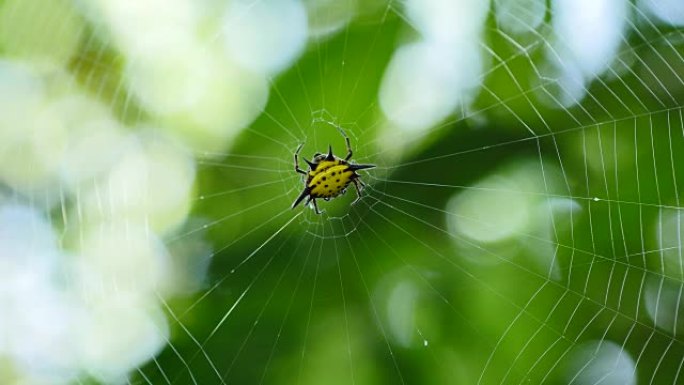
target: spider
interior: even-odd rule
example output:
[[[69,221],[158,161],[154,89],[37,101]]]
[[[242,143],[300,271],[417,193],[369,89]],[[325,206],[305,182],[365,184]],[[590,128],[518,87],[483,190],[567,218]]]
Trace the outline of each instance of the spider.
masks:
[[[350,183],[354,184],[357,194],[357,198],[352,204],[357,203],[361,198],[362,187],[366,186],[360,179],[360,175],[355,172],[359,170],[374,168],[376,165],[368,164],[353,164],[349,162],[353,153],[350,143],[349,137],[342,130],[341,132],[345,139],[347,150],[347,156],[343,159],[333,155],[332,147],[330,144],[328,154],[315,153],[312,162],[304,159],[309,166],[309,171],[307,172],[299,168],[298,155],[304,143],[300,144],[294,154],[294,167],[296,172],[307,176],[304,189],[292,205],[293,209],[308,196],[305,206],[312,202],[316,214],[321,214],[316,203],[316,198],[322,198],[326,201],[345,193],[347,188]]]

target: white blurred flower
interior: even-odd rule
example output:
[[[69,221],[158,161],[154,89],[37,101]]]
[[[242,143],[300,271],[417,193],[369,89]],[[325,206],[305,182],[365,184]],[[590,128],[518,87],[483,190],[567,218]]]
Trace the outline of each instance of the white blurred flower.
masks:
[[[536,270],[554,280],[560,280],[560,267],[556,258],[558,239],[573,223],[581,207],[574,199],[546,196],[557,187],[560,171],[547,165],[543,171],[532,161],[514,164],[486,177],[453,196],[447,204],[447,226],[450,233],[454,235],[454,243],[461,252],[462,256],[477,264],[495,264],[522,254],[531,259],[532,264]]]
[[[337,32],[346,26],[356,14],[359,0],[303,0],[303,3],[306,8],[308,15],[308,26],[309,36],[314,39],[327,37]],[[363,5],[365,6],[368,0],[364,0]]]
[[[125,296],[112,295],[109,299],[91,305],[85,326],[80,334],[84,369],[96,378],[107,383],[120,383],[125,381],[128,374],[131,370],[142,365],[157,355],[166,344],[169,338],[169,331],[167,322],[161,309],[156,305]]]
[[[684,247],[681,242],[684,238],[684,216],[680,211],[668,210],[661,211],[653,230],[658,243],[657,244],[660,251],[660,257],[654,260],[655,264],[650,268],[657,271],[663,271],[666,276],[680,279],[684,279]]]
[[[169,336],[168,326],[159,304],[160,299],[176,292],[173,279],[184,279],[179,262],[171,258],[160,236],[182,224],[187,216],[196,171],[193,158],[185,147],[167,137],[160,128],[126,127],[101,103],[78,89],[69,75],[59,70],[29,67],[15,62],[1,61],[0,69],[0,113],[6,118],[0,121],[0,180],[9,187],[13,197],[0,199],[0,351],[5,359],[0,379],[25,384],[64,384],[76,381],[87,372],[103,382],[121,382],[135,369],[154,357],[167,343]],[[47,216],[56,207],[60,208],[59,225],[64,228],[58,239]],[[17,202],[30,202],[30,207]]]
[[[124,221],[104,223],[99,226],[94,226],[81,236],[77,266],[83,290],[87,293],[88,298],[97,298],[105,303],[113,293],[125,293],[130,296],[145,298],[163,293],[165,288],[173,284],[167,281],[171,269],[169,256],[163,244],[155,235],[139,224]]]
[[[195,174],[195,166],[190,154],[174,144],[150,136],[130,143],[115,165],[110,168],[100,181],[81,191],[79,208],[87,222],[96,226],[116,221],[124,220],[148,225],[155,231],[163,233],[175,228],[183,222],[188,212]]]
[[[268,75],[275,74],[289,67],[292,63],[302,52],[308,39],[308,24],[306,10],[300,0],[265,0],[256,2],[251,0],[235,0],[230,2],[223,22],[223,37],[227,51],[230,57],[245,68]]]
[[[681,336],[684,332],[684,285],[679,281],[675,279],[667,277],[658,277],[650,276],[646,283],[644,294],[644,300],[647,312],[657,327],[672,336]]]
[[[556,88],[550,87],[553,95],[561,103],[561,107],[568,107],[581,101],[587,91],[588,84],[601,75],[609,68],[625,38],[624,34],[630,18],[628,0],[556,0],[551,3],[552,24],[554,33],[551,45],[546,52],[551,65],[543,76],[556,79]]]
[[[546,0],[494,0],[495,12],[496,19],[500,28],[506,32],[519,33],[530,33],[536,30],[543,22],[546,12]]]
[[[456,111],[457,107],[470,105],[480,84],[484,65],[481,51],[482,31],[489,8],[489,1],[471,0],[442,0],[414,1],[406,1],[405,9],[412,26],[420,33],[421,40],[404,46],[395,52],[382,79],[379,97],[381,109],[393,125],[389,129],[397,128],[411,132],[421,132],[441,121]]]
[[[564,364],[563,383],[570,383],[580,385],[594,385],[598,384],[609,385],[636,385],[636,369],[634,360],[624,347],[608,340],[600,341],[591,341],[582,343],[573,348],[571,352],[563,358]]]
[[[659,20],[667,24],[675,26],[684,26],[684,2],[680,0],[637,0],[638,7],[645,10],[646,14],[654,16]]]
[[[489,0],[408,0],[405,4],[405,9],[412,26],[417,29],[425,40],[443,42],[445,49],[449,49],[448,44],[460,45],[464,42],[479,41],[481,32],[489,10],[490,4]]]
[[[41,377],[54,383],[65,383],[78,373],[78,357],[72,343],[76,336],[79,324],[80,307],[59,284],[59,274],[63,272],[60,265],[62,256],[57,248],[57,239],[45,217],[35,210],[21,205],[0,205],[0,290],[0,313],[3,319],[0,331],[0,351],[9,356],[20,372],[30,373],[33,377]]]
[[[260,114],[266,104],[269,90],[266,76],[261,66],[276,57],[287,56],[280,65],[284,65],[292,59],[282,41],[278,41],[276,49],[268,44],[260,49],[271,57],[258,57],[254,62],[238,64],[248,53],[244,50],[224,54],[215,40],[221,37],[221,32],[210,38],[205,29],[214,22],[205,12],[201,3],[184,0],[162,1],[120,1],[99,0],[83,4],[84,12],[91,21],[104,27],[107,37],[126,58],[123,81],[135,100],[154,117],[159,129],[164,130],[181,140],[196,151],[222,151],[237,134]],[[257,40],[279,39],[292,29],[293,21],[280,17],[251,20],[260,33],[252,36]],[[242,39],[249,36],[242,32],[230,35],[231,42],[257,43]],[[265,35],[262,29],[272,26],[272,20],[281,20],[280,28]],[[259,5],[256,10],[273,11],[272,5]],[[304,28],[306,28],[306,13],[302,10],[285,16],[296,16],[303,12]],[[259,48],[250,44],[249,49]]]
[[[478,75],[483,67],[477,43],[471,44],[463,43],[468,47],[463,51],[447,49],[440,43],[429,41],[423,41],[398,48],[385,72],[379,98],[382,109],[394,125],[407,131],[420,131],[433,125],[453,113],[457,106],[470,103],[479,85]]]

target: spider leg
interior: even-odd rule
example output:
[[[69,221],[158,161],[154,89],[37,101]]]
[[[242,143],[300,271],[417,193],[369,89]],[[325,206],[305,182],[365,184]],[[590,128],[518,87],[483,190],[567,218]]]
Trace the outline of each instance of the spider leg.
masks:
[[[345,158],[345,161],[349,161],[351,158],[353,153],[350,142],[350,139],[343,129],[339,126],[335,126],[341,134],[345,139],[345,141],[347,149],[347,154]]]
[[[345,158],[345,161],[349,161],[352,157],[353,153],[350,142],[350,138],[342,130],[343,136],[344,136],[347,149],[347,154]]]
[[[317,205],[316,200],[312,198],[311,201],[315,210],[316,214],[321,215],[322,213],[319,209]]]
[[[347,150],[347,154],[345,158],[345,161],[349,161],[352,157],[353,153],[353,150],[352,150],[349,137],[348,138],[345,134],[345,139]]]
[[[359,183],[361,183],[361,185],[365,186],[365,184],[357,179],[353,179],[352,182],[353,182],[357,193],[357,198],[352,202],[352,206],[353,205],[360,201],[362,197],[362,187],[359,186]]]
[[[299,168],[298,157],[298,155],[303,145],[303,143],[299,145],[295,153],[294,154],[294,167],[296,172],[302,174],[306,175],[307,173]]]

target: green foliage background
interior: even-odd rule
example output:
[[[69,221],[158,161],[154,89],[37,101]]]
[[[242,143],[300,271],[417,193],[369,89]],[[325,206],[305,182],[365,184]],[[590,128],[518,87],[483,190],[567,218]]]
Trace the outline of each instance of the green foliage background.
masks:
[[[419,37],[403,17],[400,5],[381,6],[356,18],[338,34],[310,43],[295,65],[272,80],[267,107],[221,157],[200,154],[191,219],[178,234],[211,246],[195,256],[199,264],[209,258],[209,275],[198,292],[169,300],[166,311],[171,323],[171,342],[156,358],[133,375],[132,383],[177,384],[470,384],[566,383],[569,351],[588,341],[614,341],[636,361],[638,383],[672,384],[684,380],[680,374],[684,347],[681,330],[662,330],[647,313],[644,297],[647,286],[673,288],[681,294],[684,276],[664,266],[656,225],[663,213],[681,214],[680,194],[684,187],[684,133],[683,106],[684,48],[681,29],[644,22],[628,35],[619,57],[643,57],[618,77],[603,76],[590,83],[586,97],[577,105],[563,108],[539,101],[547,79],[539,79],[536,67],[545,61],[544,40],[532,35],[514,46],[489,15],[482,43],[492,50],[490,69],[467,117],[460,111],[391,157],[383,142],[393,138],[380,133],[387,127],[377,97],[385,69],[398,46]],[[553,235],[543,217],[534,217],[525,232],[509,243],[477,244],[455,234],[449,226],[448,201],[488,176],[532,165],[527,192],[510,192],[512,205],[520,195],[543,202],[550,197],[574,199],[580,207],[571,217],[552,214]],[[305,158],[332,145],[339,155],[345,144],[331,123],[339,124],[351,135],[357,161],[375,163],[380,167],[365,174],[366,198],[351,208],[353,193],[321,206],[327,214],[319,217],[310,210],[288,208],[304,185],[292,168],[292,153],[301,142]],[[86,32],[82,48],[69,65],[81,85],[109,105],[121,121],[135,123],[148,119],[146,110],[118,90],[126,58],[92,29]],[[411,288],[402,309],[389,305],[393,291],[405,283]],[[538,267],[536,253],[557,264],[559,277],[552,278]],[[401,345],[391,330],[410,324],[409,346]],[[171,236],[165,242],[172,252],[181,253],[181,243]],[[540,33],[549,29],[552,15],[547,14]]]

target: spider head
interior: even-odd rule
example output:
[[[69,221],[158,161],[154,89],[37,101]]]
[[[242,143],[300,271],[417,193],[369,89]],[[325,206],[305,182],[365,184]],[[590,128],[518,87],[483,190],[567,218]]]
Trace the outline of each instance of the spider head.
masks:
[[[317,164],[326,159],[327,155],[326,154],[316,153],[315,152],[312,162],[313,163]]]

